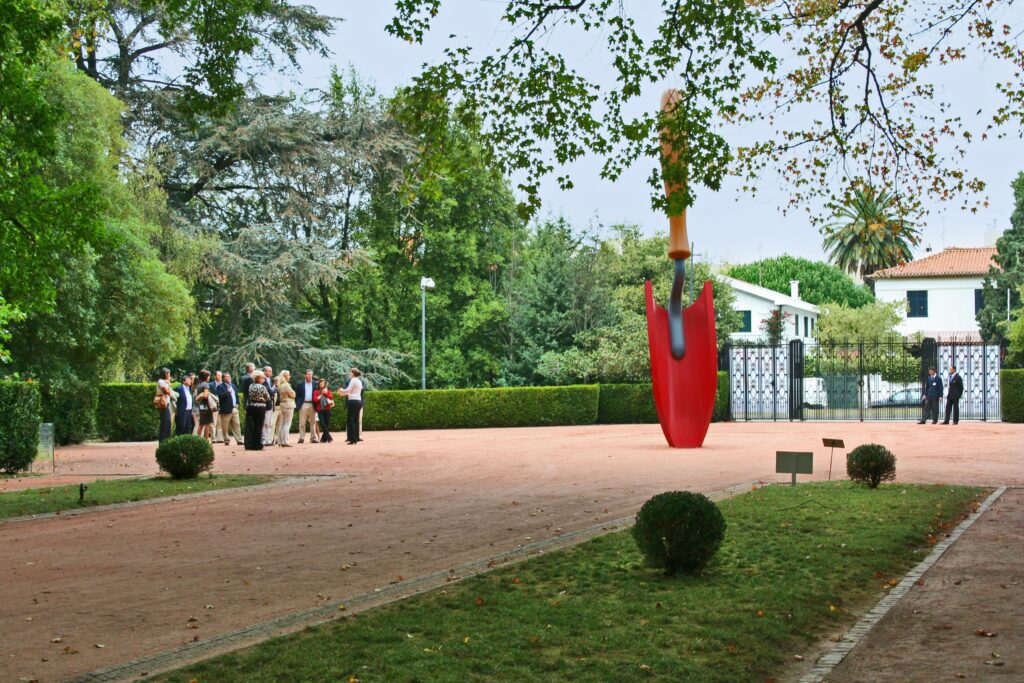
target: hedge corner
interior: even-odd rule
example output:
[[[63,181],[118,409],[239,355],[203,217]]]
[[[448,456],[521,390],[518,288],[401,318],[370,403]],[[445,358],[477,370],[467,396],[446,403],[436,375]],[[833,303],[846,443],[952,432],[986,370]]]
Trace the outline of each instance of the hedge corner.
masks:
[[[37,455],[40,421],[40,394],[37,385],[29,382],[1,381],[0,386],[0,472],[14,473],[28,468]]]
[[[1017,423],[1024,423],[1024,369],[1003,369],[1000,374],[1001,412],[1001,418],[1004,422]]]

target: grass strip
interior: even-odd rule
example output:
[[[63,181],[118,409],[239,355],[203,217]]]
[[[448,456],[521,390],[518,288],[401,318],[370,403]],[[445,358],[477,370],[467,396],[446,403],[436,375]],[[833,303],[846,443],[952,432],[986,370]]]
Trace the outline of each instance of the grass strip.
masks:
[[[87,489],[83,501],[79,501],[79,485],[75,484],[0,493],[0,519],[79,509],[110,504],[136,501],[267,483],[273,477],[256,475],[230,475],[222,474],[211,477],[203,476],[194,480],[175,480],[163,477],[138,479],[97,480],[86,484]]]
[[[629,680],[690,681],[759,681],[777,674],[797,655],[854,622],[854,613],[875,603],[881,593],[925,555],[942,531],[951,528],[981,500],[978,488],[934,485],[885,485],[875,491],[843,482],[765,487],[719,503],[729,525],[725,541],[712,566],[702,576],[666,576],[644,565],[628,531],[612,533],[582,544],[480,575],[438,590],[202,662],[162,677],[172,682],[383,681],[606,681]]]

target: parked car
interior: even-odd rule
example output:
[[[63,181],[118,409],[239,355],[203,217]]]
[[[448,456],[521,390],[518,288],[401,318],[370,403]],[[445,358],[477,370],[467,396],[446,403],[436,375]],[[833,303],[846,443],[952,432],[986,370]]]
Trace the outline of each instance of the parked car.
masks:
[[[897,391],[893,393],[885,399],[875,400],[870,403],[870,408],[901,407],[919,407],[922,403],[921,399],[922,393],[920,389],[915,388]]]

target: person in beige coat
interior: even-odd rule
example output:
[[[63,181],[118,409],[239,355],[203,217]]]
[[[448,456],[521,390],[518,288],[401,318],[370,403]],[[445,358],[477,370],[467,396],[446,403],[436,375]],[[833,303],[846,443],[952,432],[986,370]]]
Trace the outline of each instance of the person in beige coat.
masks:
[[[290,384],[290,373],[287,369],[279,375],[277,388],[279,400],[279,404],[276,411],[276,439],[280,447],[289,447],[288,438],[295,408],[295,393]]]

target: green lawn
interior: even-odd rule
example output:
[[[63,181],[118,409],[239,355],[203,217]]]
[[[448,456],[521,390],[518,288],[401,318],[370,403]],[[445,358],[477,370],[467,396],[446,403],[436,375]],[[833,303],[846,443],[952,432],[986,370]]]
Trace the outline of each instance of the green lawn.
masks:
[[[629,532],[617,532],[396,603],[200,663],[164,677],[164,681],[363,681],[633,681],[761,681],[778,673],[810,644],[850,626],[855,611],[871,606],[888,587],[888,579],[901,576],[930,550],[930,533],[953,526],[982,492],[966,487],[891,485],[872,491],[845,482],[765,487],[720,503],[730,527],[716,562],[705,575],[667,577],[643,565]]]
[[[73,485],[0,493],[0,518],[6,518],[84,508],[101,505],[141,500],[266,483],[273,477],[252,475],[216,475],[212,477],[202,476],[194,480],[173,480],[169,478],[98,480],[87,484],[84,502],[79,503],[79,485]]]

